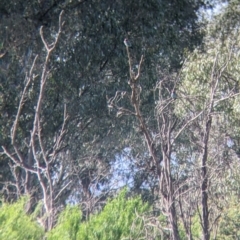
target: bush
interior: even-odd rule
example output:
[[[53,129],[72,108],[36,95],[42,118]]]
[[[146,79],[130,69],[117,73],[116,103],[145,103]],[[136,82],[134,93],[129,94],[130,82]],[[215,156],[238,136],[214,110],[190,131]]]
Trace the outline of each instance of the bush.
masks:
[[[31,240],[42,239],[44,235],[44,231],[37,223],[32,220],[31,216],[27,215],[25,212],[24,207],[28,199],[26,197],[21,199],[15,203],[11,204],[6,203],[2,202],[0,209],[0,239],[13,240]]]

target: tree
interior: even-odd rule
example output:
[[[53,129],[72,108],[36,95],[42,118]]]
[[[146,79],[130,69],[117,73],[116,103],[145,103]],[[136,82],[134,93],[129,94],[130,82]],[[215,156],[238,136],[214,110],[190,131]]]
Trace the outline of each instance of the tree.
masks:
[[[135,138],[135,131],[132,127],[136,122],[134,118],[117,119],[110,114],[107,108],[106,98],[127,87],[126,74],[127,65],[123,39],[128,36],[133,41],[137,57],[144,53],[143,87],[148,89],[143,96],[144,115],[149,113],[149,106],[153,101],[152,88],[158,78],[156,70],[160,64],[164,68],[177,69],[181,64],[179,63],[185,47],[191,48],[200,42],[202,35],[198,32],[197,11],[203,5],[202,1],[169,2],[145,1],[120,1],[112,3],[112,1],[79,1],[64,2],[60,0],[47,2],[37,1],[16,1],[12,2],[2,1],[0,6],[1,16],[1,57],[0,61],[1,69],[1,97],[1,143],[5,154],[1,154],[1,163],[4,170],[2,189],[6,198],[17,199],[21,194],[30,193],[33,197],[29,208],[31,212],[38,200],[44,199],[47,217],[65,203],[67,199],[87,203],[84,216],[88,216],[95,206],[104,202],[109,189],[112,161],[129,145],[131,137]],[[50,57],[48,53],[52,46],[44,44],[55,41],[58,26],[58,17],[63,8],[65,12],[64,19],[65,23],[61,30],[61,36]],[[38,134],[38,147],[34,151],[32,142],[36,141],[34,133]],[[54,184],[57,193],[45,187]],[[95,197],[100,188],[102,192],[101,197]],[[53,227],[53,216],[47,228]],[[39,28],[43,30],[45,36],[39,34]],[[45,77],[47,73],[46,84],[42,84]],[[41,128],[35,128],[39,121]],[[43,92],[40,87],[46,88]],[[55,180],[56,175],[60,182]]]
[[[67,186],[69,183],[64,184],[61,188],[57,190],[62,184],[62,179],[61,172],[56,172],[54,173],[58,180],[53,180],[53,176],[51,174],[51,168],[54,167],[54,161],[59,150],[62,146],[62,140],[64,135],[67,118],[66,109],[65,110],[62,128],[51,150],[44,147],[43,142],[42,130],[43,126],[41,123],[42,122],[42,110],[43,100],[49,72],[48,71],[48,64],[52,51],[54,50],[61,32],[62,24],[61,20],[62,12],[59,19],[59,29],[54,42],[49,46],[44,37],[42,27],[40,30],[41,37],[47,52],[40,80],[40,88],[36,104],[32,129],[29,137],[29,141],[27,149],[28,157],[26,160],[22,155],[18,135],[22,136],[19,127],[22,113],[26,100],[29,87],[31,82],[35,80],[33,72],[37,58],[37,55],[35,58],[24,87],[19,104],[17,113],[11,132],[11,141],[13,149],[13,153],[5,147],[3,147],[4,154],[9,157],[14,165],[12,166],[12,170],[16,175],[16,185],[19,196],[22,191],[26,194],[31,194],[33,177],[37,178],[38,182],[39,182],[43,197],[43,201],[46,214],[46,228],[51,229],[53,225],[54,207],[55,200]],[[24,171],[26,173],[17,175],[16,171]],[[24,180],[20,178],[25,177]]]
[[[223,202],[219,202],[217,207],[215,206],[218,194],[224,194],[219,188],[224,184],[218,176],[225,176],[224,171],[227,167],[225,161],[229,161],[231,140],[226,141],[231,131],[228,127],[230,119],[222,118],[223,114],[231,112],[233,107],[233,99],[237,98],[239,94],[237,76],[238,68],[236,63],[238,54],[238,36],[233,32],[233,37],[223,41],[217,36],[207,36],[204,51],[199,49],[189,56],[179,75],[173,81],[165,75],[159,82],[156,88],[157,90],[156,120],[158,124],[158,132],[151,126],[148,118],[143,116],[141,97],[144,93],[139,82],[141,74],[142,58],[139,63],[136,73],[134,75],[133,61],[128,46],[127,50],[129,62],[130,93],[118,92],[109,101],[111,108],[116,108],[117,116],[128,115],[135,116],[139,123],[139,129],[142,133],[148,155],[149,161],[155,170],[155,176],[158,181],[157,185],[160,192],[160,199],[166,203],[159,205],[165,209],[172,232],[173,239],[179,239],[177,211],[179,210],[188,239],[192,239],[191,226],[192,216],[198,211],[200,221],[202,229],[203,239],[210,239],[210,232],[217,226],[217,222],[221,214],[221,209]],[[132,110],[118,103],[123,95],[130,98]],[[186,170],[182,173],[178,171],[181,167],[181,161],[185,166],[189,165],[195,174]],[[194,200],[188,197],[188,192],[195,190]],[[145,163],[145,171],[149,171],[149,167]],[[187,200],[188,204],[187,208],[182,203]],[[176,210],[177,200],[179,201],[178,210]],[[232,155],[231,162],[237,157]],[[201,205],[201,213],[197,206]],[[218,156],[218,162],[213,161]],[[199,192],[202,198],[197,198]]]
[[[62,215],[57,226],[48,235],[55,239],[64,232],[68,238],[88,237],[90,229],[95,235],[90,237],[108,238],[106,231],[111,232],[112,238],[128,237],[133,238],[194,239],[200,237],[200,227],[205,240],[218,237],[218,228],[222,229],[219,236],[228,237],[228,229],[223,228],[225,212],[228,208],[229,194],[238,196],[239,121],[239,64],[238,1],[229,1],[223,13],[212,20],[204,31],[195,31],[201,24],[195,22],[197,18],[196,12],[203,4],[199,1],[157,1],[101,1],[94,0],[78,2],[50,1],[46,3],[37,1],[27,2],[16,1],[12,4],[4,1],[0,8],[1,15],[0,90],[1,127],[0,132],[2,149],[1,156],[1,184],[4,197],[10,201],[14,200],[27,193],[31,195],[28,212],[32,212],[39,201],[43,203],[39,216],[48,231],[56,224],[56,216],[68,202],[81,205],[82,213],[72,214],[74,208],[66,208],[66,215]],[[137,192],[153,206],[153,212],[148,215],[134,213],[133,206],[123,199],[111,206],[129,207],[129,211],[119,213],[107,207],[95,217],[92,213],[102,208],[108,196],[112,196],[119,185],[114,183],[117,174],[124,174],[132,193]],[[127,37],[133,42],[133,50],[124,45],[123,41]],[[64,26],[56,20],[64,8]],[[122,163],[122,168],[115,170],[115,159]],[[200,41],[204,40],[204,45],[191,51]],[[129,237],[129,228],[125,223],[135,229]],[[123,172],[126,166],[131,169],[127,172]],[[7,28],[12,23],[14,28]]]
[[[229,38],[225,39],[220,38],[223,32],[212,37],[211,35],[206,39],[204,52],[197,50],[191,55],[182,72],[183,81],[179,90],[182,92],[184,97],[178,106],[177,110],[181,117],[185,116],[182,113],[192,114],[197,111],[201,113],[199,118],[191,127],[193,135],[192,140],[196,143],[195,152],[199,153],[198,157],[200,161],[198,166],[201,166],[201,198],[202,214],[200,214],[200,218],[203,231],[203,239],[210,239],[210,232],[222,213],[213,206],[217,201],[213,199],[220,194],[224,196],[224,192],[219,191],[219,186],[223,184],[218,176],[225,176],[224,171],[229,168],[236,158],[231,152],[231,139],[234,135],[229,127],[230,120],[233,113],[235,99],[237,99],[239,94],[238,81],[237,58],[237,54],[239,47],[235,37],[235,31],[229,31]],[[219,208],[221,209],[223,202],[219,202]],[[210,211],[210,208],[215,210]]]

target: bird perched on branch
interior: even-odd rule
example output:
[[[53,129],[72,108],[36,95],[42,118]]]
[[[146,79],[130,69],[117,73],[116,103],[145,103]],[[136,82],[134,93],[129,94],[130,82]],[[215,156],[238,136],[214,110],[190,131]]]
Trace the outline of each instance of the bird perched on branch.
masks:
[[[133,47],[132,46],[131,42],[126,38],[125,37],[124,42],[125,46],[129,48]]]
[[[177,95],[175,91],[173,90],[171,93],[171,98],[175,100],[176,98],[177,100]]]

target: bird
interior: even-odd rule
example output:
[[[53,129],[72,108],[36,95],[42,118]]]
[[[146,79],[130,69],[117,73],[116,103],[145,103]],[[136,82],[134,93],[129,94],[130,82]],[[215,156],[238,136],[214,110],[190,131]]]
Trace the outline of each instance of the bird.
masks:
[[[177,97],[177,95],[175,91],[173,90],[171,93],[171,98],[175,100]]]
[[[132,46],[131,42],[126,38],[125,37],[124,42],[125,46],[129,48],[133,47]]]

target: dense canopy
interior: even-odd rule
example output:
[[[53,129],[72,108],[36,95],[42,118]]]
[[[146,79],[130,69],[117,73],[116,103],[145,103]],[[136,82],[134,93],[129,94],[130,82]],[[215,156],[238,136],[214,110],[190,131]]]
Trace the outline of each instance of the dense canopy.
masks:
[[[236,239],[240,234],[233,227],[238,218],[234,211],[238,211],[239,179],[238,175],[240,150],[239,141],[239,54],[240,50],[239,27],[239,0],[205,2],[197,0],[170,1],[166,0],[116,0],[56,0],[10,1],[2,0],[0,4],[0,179],[3,212],[0,218],[0,237],[3,224],[10,226],[3,238],[13,239],[16,235],[11,219],[6,223],[10,212],[18,209],[13,219],[23,218],[25,225],[29,224],[28,236],[21,232],[22,239],[44,238],[44,228],[48,239],[97,239],[200,239]],[[229,228],[224,224],[230,221]],[[126,188],[119,193],[122,187]]]

